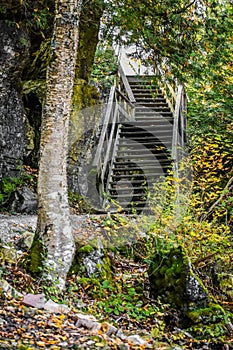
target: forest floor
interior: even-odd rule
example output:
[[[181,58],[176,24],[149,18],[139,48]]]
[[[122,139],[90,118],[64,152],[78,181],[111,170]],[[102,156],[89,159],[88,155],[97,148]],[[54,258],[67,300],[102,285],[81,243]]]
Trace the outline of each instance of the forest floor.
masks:
[[[53,350],[68,349],[117,349],[121,350],[142,349],[152,349],[177,350],[188,349],[211,350],[228,350],[233,349],[233,341],[232,334],[223,337],[217,333],[205,338],[196,336],[179,326],[178,321],[179,316],[175,310],[166,305],[156,304],[152,307],[150,298],[145,295],[143,300],[137,301],[136,286],[142,285],[145,290],[148,282],[143,264],[122,256],[116,257],[115,278],[127,289],[127,293],[119,294],[105,280],[101,286],[102,294],[96,292],[98,281],[93,278],[93,285],[90,285],[90,279],[79,280],[72,274],[68,279],[66,289],[62,295],[54,294],[52,290],[44,290],[20,265],[25,249],[25,239],[35,232],[37,216],[0,214],[0,243],[5,246],[14,247],[19,254],[15,261],[15,256],[10,256],[7,262],[3,260],[0,275],[0,349],[19,349],[23,350],[38,349],[49,349]],[[72,222],[75,235],[84,245],[98,237],[109,241],[109,224],[116,225],[109,216],[101,215],[72,215]],[[111,239],[111,243],[116,244],[130,245],[135,236],[128,226],[126,230],[118,231],[117,237]],[[56,302],[55,309],[45,309],[42,305],[25,303],[25,298],[33,296],[40,299],[41,293],[45,293],[45,298]],[[59,305],[67,305],[69,309],[59,309]],[[132,227],[137,224],[132,216],[131,221]],[[228,307],[232,308],[232,302],[227,302]],[[123,218],[121,224],[124,229],[125,223]],[[11,286],[13,289],[6,289],[6,285]],[[82,315],[86,315],[86,319],[82,320]],[[17,291],[21,293],[17,296]]]

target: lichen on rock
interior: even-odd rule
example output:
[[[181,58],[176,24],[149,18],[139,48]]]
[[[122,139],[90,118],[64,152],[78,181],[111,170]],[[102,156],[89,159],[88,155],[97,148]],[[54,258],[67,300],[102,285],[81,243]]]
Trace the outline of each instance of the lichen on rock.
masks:
[[[104,247],[103,242],[99,239],[94,239],[87,244],[77,248],[71,271],[74,272],[80,276],[91,278],[98,276],[101,279],[106,279],[111,280],[112,276],[111,260],[109,255],[109,251]]]

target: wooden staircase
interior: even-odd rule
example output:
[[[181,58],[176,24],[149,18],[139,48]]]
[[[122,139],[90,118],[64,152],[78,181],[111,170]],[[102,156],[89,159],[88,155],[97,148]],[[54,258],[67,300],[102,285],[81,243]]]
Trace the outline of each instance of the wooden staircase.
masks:
[[[120,125],[118,146],[113,164],[111,178],[109,183],[108,192],[113,202],[110,207],[114,211],[114,204],[116,201],[115,208],[128,212],[150,211],[148,200],[148,194],[152,192],[155,181],[162,176],[166,176],[168,168],[171,168],[171,156],[170,152],[172,145],[172,126],[173,118],[169,107],[161,91],[151,86],[151,83],[148,77],[127,77],[133,94],[135,98],[135,120],[124,122]]]
[[[119,69],[120,73],[120,77],[118,88],[114,87],[114,93],[110,98],[115,101],[110,109],[114,110],[108,119],[107,124],[112,119],[106,132],[100,141],[95,160],[95,165],[99,171],[99,191],[102,202],[103,209],[112,212],[139,213],[143,212],[147,213],[151,213],[149,198],[153,190],[154,183],[167,175],[169,169],[177,167],[179,157],[178,152],[173,149],[184,142],[183,130],[180,138],[181,123],[179,122],[182,115],[181,111],[175,104],[174,108],[166,90],[160,85],[156,84],[152,76],[124,76],[123,70]],[[101,161],[100,150],[106,155]],[[105,151],[103,144],[107,145]],[[176,124],[176,131],[173,129]],[[175,119],[175,113],[178,115]]]

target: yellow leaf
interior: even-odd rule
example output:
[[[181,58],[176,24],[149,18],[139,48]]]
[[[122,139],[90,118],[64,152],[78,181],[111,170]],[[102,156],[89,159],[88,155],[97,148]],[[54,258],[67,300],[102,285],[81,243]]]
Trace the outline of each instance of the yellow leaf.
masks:
[[[103,343],[98,342],[94,344],[98,347],[105,347],[106,344],[102,342]]]
[[[36,346],[37,345],[41,347],[45,347],[46,346],[45,342],[41,341],[37,341],[39,342],[36,342]]]

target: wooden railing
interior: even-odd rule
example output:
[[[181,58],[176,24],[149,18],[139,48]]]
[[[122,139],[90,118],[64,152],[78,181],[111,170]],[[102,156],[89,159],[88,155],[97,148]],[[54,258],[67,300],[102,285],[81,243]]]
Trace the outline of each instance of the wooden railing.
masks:
[[[156,67],[156,72],[159,77],[158,81],[161,89],[171,110],[173,114],[173,127],[172,150],[172,157],[174,164],[174,171],[178,176],[179,170],[179,164],[182,158],[183,151],[185,146],[185,138],[186,122],[187,100],[184,88],[180,83],[179,85],[174,77],[170,83],[167,79],[165,73],[158,63]]]
[[[158,82],[159,85],[165,97],[170,109],[173,114],[175,110],[175,108],[178,90],[178,86],[176,81],[175,78],[172,82],[168,82],[168,80],[165,73],[159,64],[158,63],[155,70],[158,77],[159,77]]]
[[[185,132],[186,128],[186,120],[187,100],[186,95],[184,89],[182,85],[179,85],[177,91],[175,108],[173,116],[174,116],[173,124],[173,128],[172,151],[172,157],[174,164],[174,170],[175,174],[179,177],[179,165],[181,160],[183,156],[186,138]]]
[[[119,67],[119,75],[121,78],[121,85],[125,88],[121,90],[114,86],[111,88],[104,119],[97,149],[93,163],[93,167],[96,167],[99,190],[101,204],[104,206],[106,202],[106,197],[103,196],[104,192],[106,195],[114,160],[117,148],[120,124],[125,120],[130,121],[134,120],[134,104],[135,100],[127,79],[121,67]]]
[[[127,78],[124,72],[123,68],[119,62],[118,70],[119,84],[119,89],[122,94],[127,97],[130,103],[133,104],[136,102],[131,88]]]

